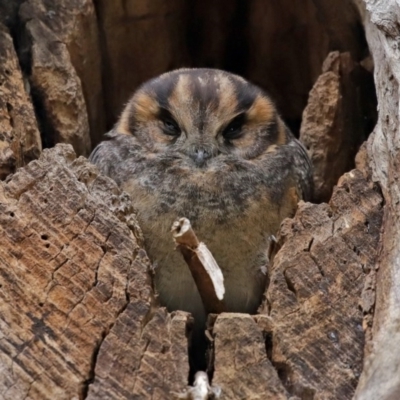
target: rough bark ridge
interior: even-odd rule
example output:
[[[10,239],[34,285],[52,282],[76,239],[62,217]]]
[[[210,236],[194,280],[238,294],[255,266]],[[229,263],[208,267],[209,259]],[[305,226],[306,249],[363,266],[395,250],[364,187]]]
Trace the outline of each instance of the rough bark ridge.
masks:
[[[214,371],[213,384],[220,387],[224,399],[284,400],[288,398],[288,394],[278,377],[277,372],[268,359],[262,330],[251,316],[246,314],[236,314],[224,313],[217,318],[211,330],[214,341]]]
[[[353,60],[350,53],[340,53],[336,51],[329,54],[322,67],[322,73],[318,78],[310,93],[307,106],[304,111],[300,133],[300,137],[309,152],[314,168],[314,198],[315,202],[329,201],[333,188],[342,174],[354,167],[354,158],[361,143],[367,139],[366,135],[372,129],[371,120],[375,121],[375,110],[370,109],[370,98],[374,96],[373,83],[369,73],[358,63]]]
[[[26,0],[19,9],[19,51],[24,66],[27,71],[32,88],[32,92],[46,146],[52,146],[60,142],[72,144],[78,154],[89,155],[93,143],[97,143],[105,131],[102,87],[101,78],[101,58],[98,40],[98,30],[95,10],[91,0],[65,0],[55,3],[50,0]]]
[[[112,180],[98,175],[94,167],[81,157],[77,159],[70,146],[58,145],[54,150],[45,151],[39,160],[20,170],[6,183],[0,183],[0,225],[2,240],[0,263],[1,331],[0,352],[0,397],[4,399],[58,399],[85,398],[90,382],[89,398],[167,398],[170,390],[179,390],[185,387],[188,373],[186,350],[186,314],[179,313],[172,317],[162,309],[152,311],[153,294],[148,273],[149,261],[140,246],[140,234],[129,198],[119,190]]]
[[[364,178],[360,171],[354,170],[341,178],[329,204],[313,205],[309,203],[301,203],[294,219],[283,221],[277,242],[281,248],[274,258],[266,300],[260,311],[270,316],[272,326],[269,333],[272,337],[269,346],[270,356],[288,392],[303,399],[346,399],[352,397],[361,372],[364,341],[363,324],[363,311],[359,305],[366,278],[375,269],[376,245],[379,239],[382,214],[382,198]]]
[[[368,142],[368,150],[374,179],[381,185],[386,203],[383,227],[382,247],[379,262],[379,270],[377,274],[376,300],[375,315],[370,346],[370,354],[365,360],[363,372],[355,399],[396,399],[400,397],[400,359],[399,355],[400,341],[400,318],[399,314],[400,304],[400,270],[399,266],[400,254],[400,228],[399,209],[400,197],[399,174],[400,135],[399,126],[399,97],[400,67],[398,62],[400,55],[398,44],[400,20],[400,7],[395,0],[377,1],[366,0],[358,3],[364,15],[367,38],[374,61],[375,68],[374,72],[379,106],[379,115],[378,122],[372,135]]]
[[[30,99],[25,90],[23,77],[19,65],[18,59],[14,49],[12,38],[9,34],[7,29],[0,23],[0,57],[2,61],[0,64],[0,179],[3,179],[17,168],[26,164],[30,161],[39,157],[42,148],[40,136],[32,105]]]

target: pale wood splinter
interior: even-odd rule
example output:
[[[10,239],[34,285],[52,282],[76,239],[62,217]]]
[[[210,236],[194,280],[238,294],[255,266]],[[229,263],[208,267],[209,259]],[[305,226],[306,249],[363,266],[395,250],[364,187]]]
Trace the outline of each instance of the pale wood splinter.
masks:
[[[176,399],[185,400],[208,400],[219,399],[221,394],[221,388],[218,386],[210,386],[209,380],[207,375],[204,371],[200,371],[196,373],[194,382],[193,387],[189,387],[185,392],[181,393],[172,393]]]
[[[227,310],[223,301],[225,291],[224,282],[224,278],[221,270],[211,253],[204,243],[200,242],[192,228],[190,221],[186,218],[180,218],[174,222],[171,229],[177,248],[182,254],[190,270],[195,282],[202,300],[206,313],[220,313]]]

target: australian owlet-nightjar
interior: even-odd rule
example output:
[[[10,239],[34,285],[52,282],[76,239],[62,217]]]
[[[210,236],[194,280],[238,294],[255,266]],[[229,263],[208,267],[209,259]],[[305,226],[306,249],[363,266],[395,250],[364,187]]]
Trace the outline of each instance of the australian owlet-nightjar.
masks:
[[[309,199],[311,195],[311,165],[305,149],[284,124],[271,100],[261,89],[238,76],[224,71],[211,69],[181,69],[166,73],[142,85],[132,96],[115,126],[106,136],[107,140],[99,144],[92,153],[91,160],[101,172],[115,180],[132,198],[145,239],[145,247],[155,267],[155,285],[161,304],[172,310],[183,310],[191,312],[199,324],[204,322],[205,314],[201,300],[190,272],[181,255],[175,251],[170,230],[173,222],[179,217],[188,218],[200,240],[206,243],[223,272],[226,291],[224,301],[228,311],[254,313],[259,305],[265,288],[267,259],[266,252],[271,235],[275,235],[282,220],[293,215],[300,199]]]

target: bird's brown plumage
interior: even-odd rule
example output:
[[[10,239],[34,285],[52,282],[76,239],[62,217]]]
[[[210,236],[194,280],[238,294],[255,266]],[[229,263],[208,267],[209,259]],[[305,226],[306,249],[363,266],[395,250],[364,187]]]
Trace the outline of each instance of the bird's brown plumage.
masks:
[[[220,70],[204,69],[182,69],[163,74],[140,87],[129,101],[115,127],[92,153],[91,159],[103,173],[111,177],[132,197],[145,238],[146,249],[155,266],[155,284],[161,303],[171,310],[179,309],[191,312],[199,322],[204,320],[204,310],[189,270],[174,248],[170,232],[171,225],[177,217],[189,218],[199,238],[207,244],[223,271],[226,289],[225,302],[230,311],[254,313],[259,305],[265,286],[266,251],[270,236],[275,234],[283,218],[293,216],[299,199],[308,199],[311,194],[311,165],[305,150],[289,131],[279,116],[273,103],[263,91],[240,77]]]

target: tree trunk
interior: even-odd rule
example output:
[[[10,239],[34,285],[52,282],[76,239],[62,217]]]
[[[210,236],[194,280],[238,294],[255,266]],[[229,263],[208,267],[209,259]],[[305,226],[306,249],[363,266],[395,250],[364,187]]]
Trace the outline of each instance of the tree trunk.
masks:
[[[398,61],[400,54],[398,47],[400,15],[400,7],[394,0],[384,1],[372,1],[366,0],[365,5],[364,23],[368,41],[375,67],[374,74],[379,107],[379,116],[375,129],[368,142],[368,149],[374,181],[379,182],[385,201],[385,211],[378,265],[375,314],[371,341],[355,399],[396,399],[400,397],[400,265],[400,213],[399,170],[400,140],[399,121],[399,97],[400,67]]]

